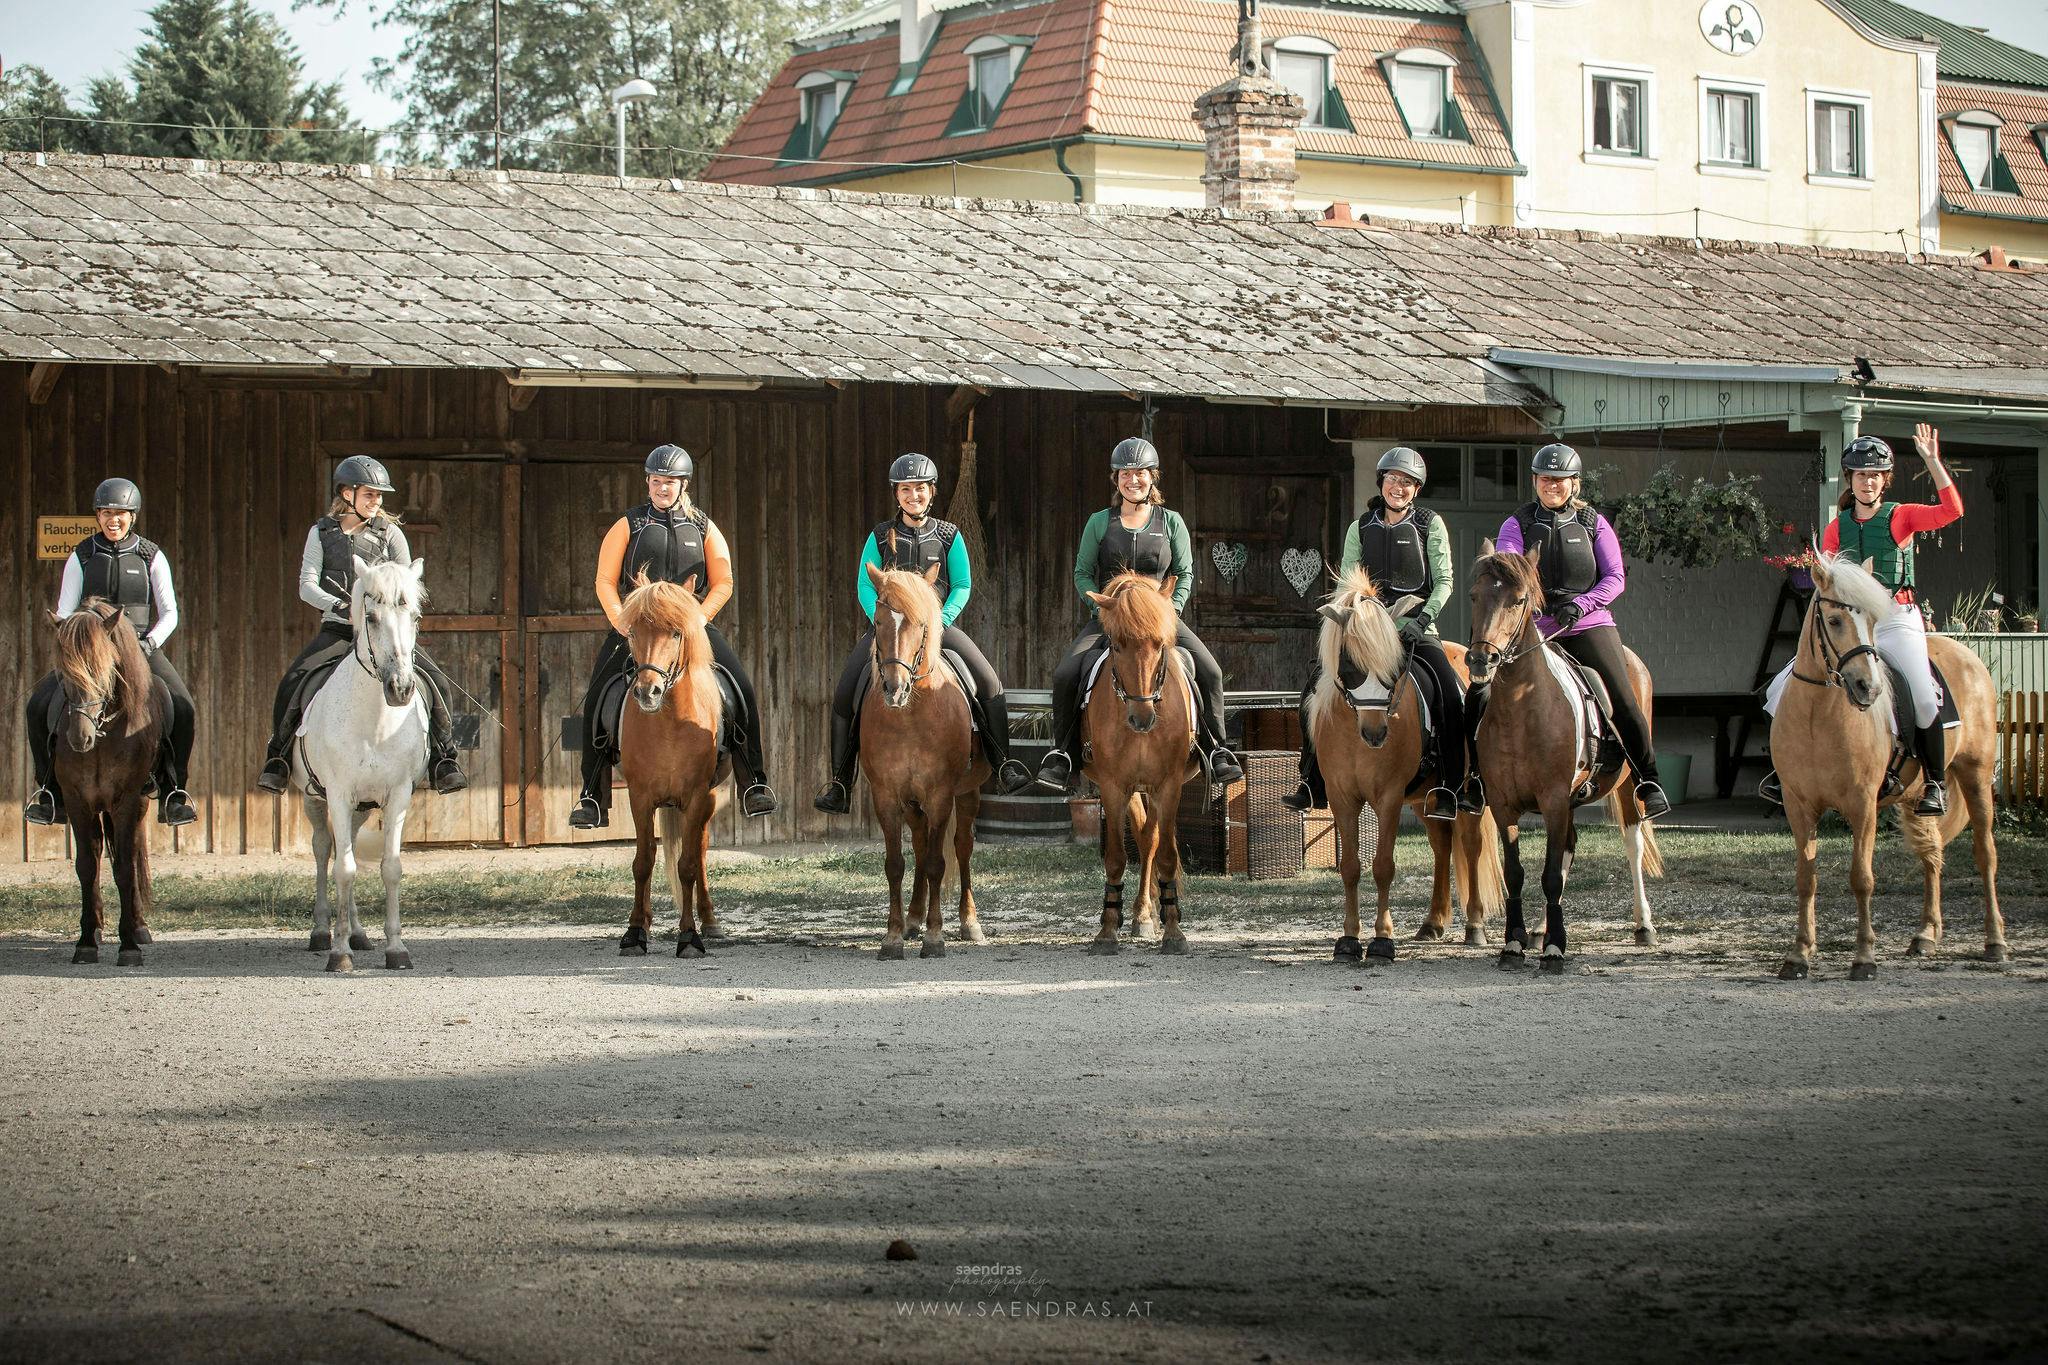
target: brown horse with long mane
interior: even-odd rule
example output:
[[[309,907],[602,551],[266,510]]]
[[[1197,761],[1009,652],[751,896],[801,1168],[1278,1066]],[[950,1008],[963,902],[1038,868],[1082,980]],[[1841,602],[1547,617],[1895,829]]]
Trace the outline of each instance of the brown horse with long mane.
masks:
[[[1104,814],[1104,897],[1100,928],[1088,949],[1093,955],[1118,953],[1126,854],[1123,838],[1124,817],[1128,815],[1140,858],[1141,886],[1131,932],[1134,938],[1158,935],[1160,952],[1178,955],[1189,951],[1180,924],[1177,818],[1182,786],[1198,772],[1190,757],[1194,734],[1193,703],[1175,645],[1179,623],[1171,601],[1172,580],[1161,583],[1136,572],[1125,572],[1089,596],[1098,608],[1108,651],[1100,677],[1089,698],[1083,719],[1085,772],[1101,791]]]
[[[1620,782],[1627,766],[1600,775],[1587,770],[1580,759],[1577,699],[1558,670],[1569,662],[1545,640],[1536,624],[1545,600],[1535,554],[1495,554],[1489,549],[1475,564],[1471,591],[1472,619],[1467,661],[1472,682],[1492,684],[1476,740],[1489,810],[1501,833],[1508,907],[1500,966],[1521,966],[1529,943],[1522,910],[1524,875],[1519,852],[1519,819],[1527,812],[1540,811],[1545,823],[1543,972],[1562,974],[1568,949],[1562,897],[1576,848],[1575,806],[1604,797],[1625,838],[1633,881],[1635,942],[1642,947],[1656,943],[1644,876],[1663,876],[1661,851],[1629,784]],[[1625,650],[1629,677],[1644,715],[1652,712],[1652,678],[1636,653]]]
[[[944,957],[942,893],[949,872],[958,869],[960,937],[971,943],[986,942],[973,896],[971,865],[981,786],[991,771],[976,742],[968,700],[940,653],[944,627],[940,602],[933,587],[942,566],[935,564],[924,574],[866,566],[876,591],[869,691],[860,711],[860,761],[885,838],[890,907],[880,960],[902,960],[905,934],[903,829],[909,826],[915,867],[907,922],[922,922],[921,958]]]
[[[1923,866],[1923,921],[1906,950],[1911,957],[1933,953],[1942,937],[1941,884],[1945,849],[1967,821],[1973,829],[1975,863],[1985,887],[1985,961],[2004,961],[2008,951],[1997,897],[1993,791],[1997,741],[1995,692],[1988,668],[1974,653],[1951,639],[1929,635],[1927,651],[1949,686],[1962,725],[1950,743],[1950,778],[1962,798],[1942,817],[1922,817],[1913,811],[1922,787],[1917,759],[1906,759],[1898,791],[1882,792],[1894,742],[1887,721],[1892,706],[1891,679],[1873,642],[1877,625],[1898,608],[1888,592],[1859,564],[1840,557],[1814,565],[1815,593],[1802,625],[1792,676],[1773,721],[1771,746],[1796,847],[1798,915],[1795,939],[1780,969],[1781,979],[1807,978],[1816,950],[1817,827],[1826,809],[1839,810],[1852,829],[1850,885],[1858,906],[1857,942],[1849,979],[1870,980],[1876,975],[1872,863],[1879,807],[1896,804],[1905,840]]]
[[[81,927],[72,962],[98,963],[105,914],[98,877],[102,855],[109,852],[121,904],[119,966],[140,966],[143,946],[153,942],[145,921],[151,897],[145,818],[148,806],[145,790],[169,721],[169,693],[156,682],[128,617],[103,599],[92,598],[56,626],[58,666],[65,712],[53,758],[55,776],[62,789],[75,844],[75,865],[82,896]]]
[[[1332,954],[1339,960],[1394,959],[1390,903],[1395,837],[1403,804],[1422,814],[1426,792],[1412,789],[1424,760],[1423,703],[1407,670],[1399,633],[1367,570],[1357,567],[1340,582],[1320,610],[1319,675],[1309,705],[1309,724],[1324,775],[1339,846],[1339,868],[1345,887],[1345,922]],[[1415,934],[1417,940],[1442,940],[1450,926],[1454,861],[1465,914],[1465,943],[1484,944],[1484,919],[1504,903],[1499,847],[1491,814],[1459,813],[1455,824],[1423,818],[1435,862],[1429,913]],[[1375,815],[1377,835],[1372,867],[1378,897],[1374,937],[1361,949],[1358,897],[1361,870],[1359,816],[1368,807]],[[1465,648],[1451,643],[1443,647],[1455,673],[1466,676]],[[1363,678],[1355,695],[1343,685],[1347,667]]]
[[[658,823],[665,874],[679,917],[677,957],[705,953],[705,940],[724,937],[714,915],[708,878],[709,827],[731,766],[717,748],[722,706],[703,614],[692,579],[681,585],[648,581],[643,573],[621,607],[621,622],[632,650],[632,686],[620,722],[620,771],[627,784],[636,833],[635,896],[628,928],[620,942],[620,954],[646,954],[652,920],[651,885]]]

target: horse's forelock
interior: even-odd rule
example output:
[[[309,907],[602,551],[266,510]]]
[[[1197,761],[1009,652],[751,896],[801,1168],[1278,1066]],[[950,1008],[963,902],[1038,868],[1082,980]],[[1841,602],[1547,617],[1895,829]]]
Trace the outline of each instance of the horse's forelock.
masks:
[[[1140,573],[1125,571],[1109,581],[1102,593],[1112,600],[1100,609],[1103,628],[1112,638],[1122,642],[1149,641],[1169,648],[1177,637],[1177,618],[1168,596],[1160,591],[1156,581]]]
[[[358,578],[358,586],[364,599],[384,606],[418,612],[424,605],[426,594],[419,576],[413,573],[410,566],[396,561],[386,561],[370,567]]]
[[[1828,560],[1829,593],[1868,617],[1873,626],[1896,611],[1896,600],[1862,564],[1847,554],[1837,554]]]
[[[110,690],[113,674],[120,661],[112,630],[97,609],[98,599],[92,599],[56,626],[58,649],[58,671],[74,691],[87,695],[103,695]]]
[[[932,584],[921,574],[903,570],[892,570],[884,573],[876,586],[877,607],[885,605],[936,632],[942,629],[942,605]]]

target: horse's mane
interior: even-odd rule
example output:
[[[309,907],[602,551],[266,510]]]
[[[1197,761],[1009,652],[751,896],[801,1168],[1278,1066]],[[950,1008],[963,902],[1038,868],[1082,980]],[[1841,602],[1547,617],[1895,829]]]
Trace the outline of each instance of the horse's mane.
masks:
[[[1474,582],[1491,572],[1505,585],[1519,587],[1526,593],[1540,599],[1543,595],[1541,580],[1535,565],[1523,554],[1511,552],[1499,552],[1480,556],[1473,565]]]
[[[1113,640],[1125,643],[1150,641],[1170,650],[1177,637],[1177,617],[1169,597],[1160,591],[1157,581],[1140,573],[1127,571],[1112,578],[1101,593],[1112,600],[1099,607],[1101,621],[1106,634]]]
[[[1326,709],[1339,703],[1341,688],[1339,674],[1346,654],[1355,661],[1376,681],[1391,688],[1398,675],[1403,656],[1399,634],[1366,569],[1359,565],[1344,576],[1326,600],[1333,606],[1352,608],[1344,623],[1323,617],[1318,642],[1320,673],[1310,704],[1309,722],[1312,733],[1320,724]]]
[[[1862,564],[1846,553],[1826,557],[1830,593],[1869,618],[1873,626],[1890,616],[1896,609],[1896,601]]]
[[[684,671],[682,676],[691,689],[697,713],[709,717],[708,728],[716,732],[723,701],[712,668],[713,657],[706,629],[707,618],[697,597],[680,585],[663,581],[646,581],[643,573],[638,585],[621,605],[620,618],[622,629],[629,637],[643,624],[655,630],[679,633]]]
[[[118,692],[119,713],[125,722],[124,733],[137,734],[153,717],[153,677],[137,636],[125,615],[103,598],[89,598],[72,615],[57,624],[58,671],[73,690],[86,695],[105,695]]]
[[[902,613],[910,620],[926,627],[934,639],[943,631],[942,605],[931,583],[921,574],[905,570],[885,571],[875,586],[878,611],[884,603]]]
[[[427,596],[422,581],[413,572],[409,563],[391,560],[368,566],[357,578],[354,590],[361,599],[374,601],[381,605],[417,612],[422,609]]]

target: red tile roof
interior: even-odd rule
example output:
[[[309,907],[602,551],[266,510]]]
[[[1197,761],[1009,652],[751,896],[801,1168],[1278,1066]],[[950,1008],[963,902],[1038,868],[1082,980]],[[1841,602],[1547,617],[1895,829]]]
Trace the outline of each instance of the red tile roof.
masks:
[[[1946,207],[1970,213],[2048,221],[2048,162],[2033,129],[2048,124],[2048,92],[2031,92],[1942,81],[1937,88],[1937,116],[1981,109],[2003,118],[2004,126],[1999,130],[1998,149],[2009,165],[2020,193],[1986,193],[1972,188],[1945,133],[1938,138],[1941,193]]]
[[[870,168],[846,163],[944,160],[1082,134],[1200,146],[1191,110],[1196,97],[1230,77],[1236,13],[1224,0],[1053,0],[1050,4],[967,18],[947,18],[909,93],[889,96],[897,71],[896,35],[797,54],[779,73],[702,176],[709,180],[772,184],[811,183],[857,176]],[[1356,132],[1313,130],[1300,134],[1301,151],[1367,159],[1507,171],[1515,164],[1508,136],[1468,33],[1459,20],[1266,4],[1261,13],[1267,39],[1311,35],[1337,45],[1336,81]],[[1418,141],[1408,137],[1378,58],[1411,45],[1436,48],[1457,60],[1453,88],[1472,141]],[[948,138],[944,130],[966,87],[968,65],[962,50],[977,37],[996,33],[1036,37],[992,130]],[[820,157],[820,165],[777,165],[781,152],[801,112],[795,83],[809,73],[830,70],[860,72]]]

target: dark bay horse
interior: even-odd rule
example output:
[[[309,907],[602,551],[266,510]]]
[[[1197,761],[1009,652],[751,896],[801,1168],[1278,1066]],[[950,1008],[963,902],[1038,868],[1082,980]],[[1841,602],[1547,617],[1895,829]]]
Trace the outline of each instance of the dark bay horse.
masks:
[[[1089,593],[1099,611],[1108,651],[1101,674],[1089,697],[1082,728],[1088,758],[1082,770],[1101,790],[1104,814],[1104,898],[1099,932],[1088,948],[1093,955],[1118,953],[1126,854],[1123,838],[1124,817],[1128,815],[1140,858],[1141,884],[1132,929],[1133,938],[1159,933],[1160,952],[1179,955],[1189,951],[1180,924],[1177,818],[1182,786],[1198,772],[1190,760],[1194,721],[1188,685],[1174,645],[1179,624],[1170,596],[1173,584],[1128,571],[1111,579],[1102,592]]]
[[[1575,805],[1604,797],[1625,838],[1633,879],[1635,942],[1644,947],[1656,943],[1644,876],[1662,876],[1663,866],[1653,827],[1643,819],[1624,768],[1595,777],[1582,766],[1578,749],[1579,722],[1576,699],[1556,670],[1568,661],[1542,637],[1536,622],[1545,600],[1534,551],[1527,555],[1488,553],[1476,562],[1471,580],[1472,622],[1467,659],[1473,683],[1491,682],[1491,692],[1478,733],[1477,747],[1489,809],[1502,835],[1508,903],[1501,966],[1521,966],[1529,942],[1521,907],[1524,875],[1519,852],[1519,820],[1524,813],[1540,811],[1546,828],[1543,886],[1546,917],[1540,965],[1545,973],[1562,974],[1568,949],[1562,897],[1576,846]],[[1652,679],[1639,657],[1627,651],[1628,673],[1644,715],[1652,712]]]
[[[658,825],[665,874],[679,917],[677,956],[704,955],[705,940],[724,937],[714,917],[708,878],[710,823],[719,806],[731,763],[717,749],[723,705],[693,578],[681,585],[648,581],[643,573],[621,607],[621,623],[631,648],[633,680],[620,722],[620,771],[627,784],[636,837],[634,906],[619,948],[622,955],[646,955],[652,921],[651,888]]]
[[[64,718],[53,756],[55,775],[62,789],[75,844],[75,865],[82,896],[81,927],[72,962],[98,963],[105,916],[98,875],[102,853],[109,853],[121,904],[119,966],[140,966],[143,946],[153,941],[146,924],[150,895],[145,789],[169,721],[170,695],[155,679],[125,613],[96,597],[55,626]]]
[[[885,839],[891,905],[880,960],[903,959],[906,924],[922,922],[921,958],[944,957],[942,894],[948,873],[956,868],[960,885],[959,920],[961,937],[972,944],[986,941],[973,897],[971,865],[981,786],[991,771],[975,740],[968,701],[940,654],[943,626],[941,604],[933,588],[941,566],[934,564],[925,574],[866,567],[876,590],[870,686],[860,714],[860,761]],[[902,892],[905,867],[900,836],[909,826],[915,865],[907,922]]]

